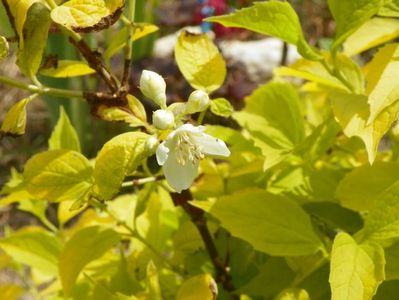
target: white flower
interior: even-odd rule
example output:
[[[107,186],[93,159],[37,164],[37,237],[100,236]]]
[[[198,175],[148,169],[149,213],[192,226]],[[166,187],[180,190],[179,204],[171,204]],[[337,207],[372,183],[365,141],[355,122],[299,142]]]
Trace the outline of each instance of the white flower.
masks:
[[[143,70],[140,80],[140,89],[143,94],[148,98],[154,101],[158,105],[162,108],[166,108],[166,84],[164,79],[158,74],[154,72],[146,70]]]
[[[152,118],[153,124],[156,128],[162,130],[167,129],[173,127],[174,123],[175,123],[174,116],[173,112],[166,110],[159,109],[161,110],[156,110],[153,114]]]
[[[210,101],[209,97],[207,93],[201,90],[196,90],[190,94],[186,107],[186,113],[190,114],[203,111],[209,106],[210,102]]]
[[[163,170],[167,181],[179,194],[181,191],[190,187],[196,176],[200,160],[207,155],[225,156],[226,157],[230,155],[230,151],[222,140],[213,137],[204,133],[205,127],[201,126],[196,127],[190,124],[184,124],[169,134],[165,141],[160,144],[156,151],[156,157],[159,165],[163,166]]]

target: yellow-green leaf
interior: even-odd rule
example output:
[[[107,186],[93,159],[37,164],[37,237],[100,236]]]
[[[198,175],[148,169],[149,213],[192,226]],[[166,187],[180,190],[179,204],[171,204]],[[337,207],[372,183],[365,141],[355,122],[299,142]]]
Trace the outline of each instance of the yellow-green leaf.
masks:
[[[398,59],[399,53],[399,44],[390,44],[378,50],[379,51],[367,67],[367,74],[366,79],[368,83],[367,86],[367,94],[369,95],[368,102],[370,106],[370,115],[368,119],[368,124],[372,122],[386,109],[399,100],[399,86],[397,82],[397,79],[399,75],[399,63]]]
[[[246,105],[244,110],[233,114],[233,118],[244,128],[249,131],[256,146],[260,148],[265,158],[264,169],[269,168],[280,162],[293,152],[296,146],[300,144],[304,139],[305,134],[304,123],[301,111],[299,95],[294,87],[287,83],[273,82],[268,84],[261,86],[245,99]]]
[[[116,53],[122,48],[126,46],[128,38],[129,32],[129,27],[125,26],[115,34],[109,43],[107,48],[104,53],[104,57],[107,61]],[[131,37],[130,42],[133,42],[141,38],[146,36],[159,30],[157,26],[153,24],[143,23],[135,23],[133,29],[134,33]]]
[[[2,36],[0,36],[0,62],[5,59],[8,55],[9,50],[9,46],[7,40]]]
[[[60,109],[59,118],[57,123],[53,131],[49,140],[49,150],[54,150],[61,149],[72,150],[80,152],[80,144],[78,136],[67,115],[63,107],[61,105]]]
[[[391,18],[377,18],[372,19],[368,21],[352,34],[349,36],[343,45],[344,53],[349,56],[353,56],[361,53],[367,50],[382,44],[395,38],[399,36],[399,20]]]
[[[336,91],[329,94],[331,99],[335,116],[338,122],[343,129],[345,134],[349,137],[357,136],[361,138],[365,144],[368,155],[369,162],[373,163],[377,154],[377,150],[381,139],[390,128],[396,119],[399,111],[399,103],[397,102],[388,107],[378,115],[378,116],[369,126],[367,123],[370,114],[367,96],[362,95],[350,94]]]
[[[40,2],[35,2],[29,9],[23,29],[23,34],[24,44],[19,46],[17,63],[21,71],[27,76],[32,77],[36,75],[41,63],[44,50],[46,46],[49,28],[51,23],[50,12],[46,5]]]
[[[375,162],[372,166],[366,165],[356,168],[345,176],[343,180],[340,182],[336,192],[336,196],[344,207],[357,211],[369,211],[378,201],[379,197],[399,183],[399,164],[395,162]]]
[[[287,289],[282,292],[277,296],[276,300],[310,300],[309,294],[308,294],[306,290],[302,289],[298,289],[290,288],[291,289]]]
[[[12,300],[16,300],[20,299],[20,296],[24,293],[24,289],[17,285],[9,284],[3,284],[1,285],[0,286],[0,295],[1,295],[3,299]]]
[[[216,98],[218,99],[213,99],[210,104],[210,108],[211,112],[218,116],[224,117],[227,118],[231,116],[234,110],[234,109],[231,104],[227,99],[223,98]]]
[[[207,21],[216,22],[228,27],[235,27],[247,29],[255,32],[280,38],[286,42],[297,46],[300,54],[305,58],[312,60],[318,60],[322,58],[306,41],[304,37],[299,19],[295,11],[289,3],[285,2],[272,0],[273,1],[261,2],[255,2],[253,6],[248,8],[244,8],[229,15],[211,17],[206,19]]]
[[[216,283],[210,274],[201,274],[184,281],[177,294],[176,300],[195,300],[199,299],[204,300],[216,300],[218,293],[217,285]]]
[[[58,271],[57,262],[58,264],[58,257],[61,251],[61,243],[56,237],[46,231],[37,229],[33,230],[26,229],[3,239],[0,239],[0,248],[3,250],[17,262],[30,266],[48,275],[56,275]]]
[[[23,48],[24,46],[24,39],[23,30],[24,26],[27,16],[29,8],[34,4],[34,3],[42,1],[40,0],[6,0],[8,1],[3,1],[3,4],[7,5],[9,11],[10,11],[11,15],[13,18],[14,27],[16,31],[16,33],[19,38],[19,47]]]
[[[328,4],[331,12],[335,20],[336,24],[336,34],[335,39],[332,46],[333,51],[337,49],[345,40],[351,34],[378,12],[381,6],[382,2],[381,0],[358,0],[354,1],[350,0],[328,0]]]
[[[91,226],[83,229],[77,232],[66,244],[60,255],[59,262],[59,274],[64,292],[68,295],[71,291],[79,274],[88,263],[97,259],[104,255],[107,251],[118,243],[120,239],[118,234],[114,230],[99,226]]]
[[[124,7],[124,0],[71,0],[64,3],[51,11],[51,17],[54,22],[77,32],[86,32],[102,30],[110,26],[117,21]]]
[[[95,165],[94,174],[96,185],[100,195],[107,200],[109,199],[118,192],[125,177],[135,171],[144,158],[148,155],[146,147],[149,135],[139,132],[129,132],[116,136],[105,144],[97,156]]]
[[[332,294],[332,300],[371,300],[378,286],[384,279],[384,263],[385,265],[384,253],[378,245],[369,245],[365,247],[358,245],[354,239],[348,234],[341,232],[335,237],[331,255],[331,268],[329,281],[331,286]]]
[[[55,202],[70,200],[76,200],[82,198],[90,189],[92,185],[92,174],[93,170],[89,161],[80,153],[70,150],[61,149],[59,150],[52,150],[34,155],[28,162],[25,167],[24,174],[24,179],[27,191],[34,196],[39,199]]]
[[[209,93],[213,92],[223,84],[226,76],[226,65],[224,60],[216,46],[213,43],[206,34],[193,34],[186,31],[182,31],[179,37],[175,49],[175,58],[178,66],[183,75],[193,88],[197,89],[201,89]]]
[[[1,127],[0,132],[6,135],[17,136],[25,134],[26,120],[26,106],[36,95],[29,97],[22,100],[13,105],[7,113],[4,119]]]
[[[192,204],[208,212],[220,221],[222,226],[228,230],[232,235],[240,238],[248,242],[256,249],[272,255],[285,256],[295,256],[313,254],[323,247],[321,242],[313,230],[309,217],[296,202],[290,199],[275,195],[262,190],[250,190],[219,198],[215,202],[201,201],[193,201]]]
[[[381,8],[378,13],[378,15],[386,17],[399,17],[399,1],[397,0],[384,0],[384,4]]]
[[[63,78],[80,76],[87,75],[95,73],[95,71],[87,65],[87,63],[81,61],[65,60],[59,60],[57,63],[57,67],[48,68],[40,70],[40,74],[45,76],[57,78]]]

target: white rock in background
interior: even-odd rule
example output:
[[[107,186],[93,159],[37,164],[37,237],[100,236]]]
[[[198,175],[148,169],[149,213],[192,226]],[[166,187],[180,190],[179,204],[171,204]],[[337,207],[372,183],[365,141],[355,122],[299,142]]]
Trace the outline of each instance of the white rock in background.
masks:
[[[272,75],[272,72],[274,68],[279,66],[281,62],[283,50],[283,41],[276,38],[267,38],[262,40],[252,41],[239,41],[235,40],[229,41],[222,41],[219,45],[224,57],[232,63],[242,63],[246,68],[249,76],[255,81],[261,80]],[[301,57],[294,46],[288,44],[287,65],[291,64]]]
[[[224,57],[232,64],[239,63],[244,65],[250,78],[254,81],[261,81],[268,77],[270,77],[274,68],[280,65],[283,51],[283,44],[282,40],[275,38],[267,38],[262,40],[252,41],[239,41],[235,40],[229,41],[222,41],[219,45]],[[201,33],[201,29],[198,25],[193,27],[186,27],[170,35],[158,39],[155,43],[153,52],[153,56],[157,58],[164,58],[172,56],[177,39],[182,30],[186,30],[193,33]],[[296,61],[300,56],[297,51],[295,46],[288,45],[287,64],[290,64]],[[214,33],[210,32],[209,34],[212,39],[214,37]]]

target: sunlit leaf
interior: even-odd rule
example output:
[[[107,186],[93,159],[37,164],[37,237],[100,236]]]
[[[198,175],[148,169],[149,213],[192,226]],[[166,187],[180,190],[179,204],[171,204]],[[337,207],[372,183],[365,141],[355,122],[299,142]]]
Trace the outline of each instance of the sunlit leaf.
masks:
[[[331,257],[331,264],[330,283],[332,291],[332,300],[371,300],[378,286],[384,279],[384,265],[385,263],[383,250],[377,245],[364,247],[357,244],[351,236],[342,232],[337,235],[334,241]]]
[[[299,52],[304,58],[312,60],[318,60],[322,57],[305,41],[301,26],[297,14],[289,3],[271,0],[267,2],[257,2],[251,7],[238,10],[229,15],[211,17],[206,19],[207,21],[216,22],[228,27],[235,27],[247,29],[255,32],[280,38],[286,42],[297,46]]]
[[[32,96],[19,101],[13,105],[7,113],[4,119],[1,127],[0,132],[6,135],[17,136],[25,134],[26,120],[26,105],[36,96]]]
[[[20,296],[24,293],[24,289],[17,285],[11,284],[3,284],[1,285],[0,286],[0,295],[4,298],[2,299],[12,300],[16,300],[20,299]]]
[[[146,147],[149,135],[139,132],[129,132],[116,136],[105,144],[97,156],[95,165],[94,174],[96,184],[101,196],[105,199],[110,199],[114,194],[118,192],[125,177],[133,172],[137,168],[144,158],[148,155]]]
[[[78,136],[75,129],[72,125],[70,120],[63,107],[61,105],[60,109],[59,118],[57,123],[54,129],[48,142],[50,151],[51,150],[64,149],[68,150],[72,150],[80,152],[80,144]]]
[[[226,118],[231,116],[234,110],[233,106],[231,104],[227,99],[223,98],[219,98],[211,100],[210,107],[211,112],[218,116],[224,117]]]
[[[88,32],[101,30],[110,26],[117,21],[124,7],[124,0],[71,0],[64,3],[51,11],[51,17],[53,21],[69,29],[79,32]]]
[[[399,36],[399,20],[390,18],[373,18],[365,23],[357,30],[349,36],[343,45],[344,53],[349,56],[353,56],[361,53],[367,50],[382,44],[386,42],[394,39]]]
[[[293,201],[283,197],[274,195],[262,190],[254,190],[250,191],[238,193],[220,198],[213,203],[205,201],[193,201],[194,205],[206,211],[218,219],[223,227],[227,229],[234,236],[238,237],[247,241],[256,249],[272,255],[285,256],[295,256],[315,253],[323,247],[319,239],[313,230],[310,219],[300,206]]]
[[[5,59],[8,55],[9,50],[9,46],[7,41],[5,37],[1,36],[0,37],[0,62]]]
[[[71,292],[77,278],[81,271],[88,263],[97,259],[104,255],[108,250],[116,245],[119,241],[119,235],[111,229],[98,226],[94,226],[85,228],[77,232],[66,244],[60,255],[59,262],[59,269],[63,290],[67,295]]]
[[[27,191],[37,198],[50,201],[57,202],[68,200],[76,200],[84,196],[90,189],[92,185],[92,175],[93,169],[90,163],[84,156],[77,152],[70,150],[60,149],[62,150],[52,150],[34,155],[27,163],[24,170],[24,179]]]
[[[226,75],[226,63],[216,47],[206,34],[193,34],[184,30],[179,37],[175,49],[175,58],[178,66],[183,75],[193,88],[205,90],[206,92],[210,93],[219,88],[224,82]]]
[[[57,262],[58,264],[58,257],[61,251],[61,243],[56,237],[42,230],[29,230],[25,229],[10,236],[2,239],[0,239],[0,248],[13,258],[14,260],[35,268],[46,274],[55,276],[58,271]]]
[[[210,274],[202,274],[188,279],[188,280],[184,281],[177,294],[176,300],[194,300],[198,299],[209,300],[216,300],[218,293],[217,285],[216,283]]]
[[[81,61],[65,60],[57,60],[57,67],[45,68],[40,70],[40,74],[45,76],[57,78],[63,78],[80,76],[87,75],[95,73],[95,71],[87,65],[87,63]]]
[[[244,128],[250,132],[251,138],[255,141],[255,145],[261,149],[266,160],[264,168],[269,168],[278,163],[292,153],[296,146],[304,140],[304,122],[301,114],[299,97],[297,92],[291,84],[274,82],[261,86],[245,99],[246,105],[243,111],[233,113],[233,118]]]
[[[379,11],[382,1],[380,0],[358,0],[354,1],[350,0],[328,0],[329,7],[332,14],[335,20],[336,24],[336,34],[332,49],[336,49],[344,42],[346,38],[359,28],[360,26],[366,22],[374,15]]]

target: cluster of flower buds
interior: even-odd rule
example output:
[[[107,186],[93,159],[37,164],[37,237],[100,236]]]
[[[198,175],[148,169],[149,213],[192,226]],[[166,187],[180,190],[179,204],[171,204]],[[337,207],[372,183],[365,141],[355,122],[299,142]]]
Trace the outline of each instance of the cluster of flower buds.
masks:
[[[221,140],[204,133],[206,127],[202,126],[194,126],[191,124],[184,124],[183,120],[186,115],[205,111],[210,104],[210,100],[209,96],[205,91],[197,90],[191,93],[186,103],[178,103],[167,106],[166,101],[166,84],[164,79],[158,74],[152,71],[144,70],[140,80],[140,89],[145,96],[153,101],[160,109],[153,112],[152,118],[153,126],[159,130],[159,135],[150,137],[148,143],[148,147],[155,150],[158,164],[163,167],[163,171],[168,182],[177,192],[187,189],[191,186],[197,174],[199,163],[206,155],[215,156],[229,156],[230,152],[225,143]],[[166,139],[160,142],[160,137],[165,130],[169,130]]]

